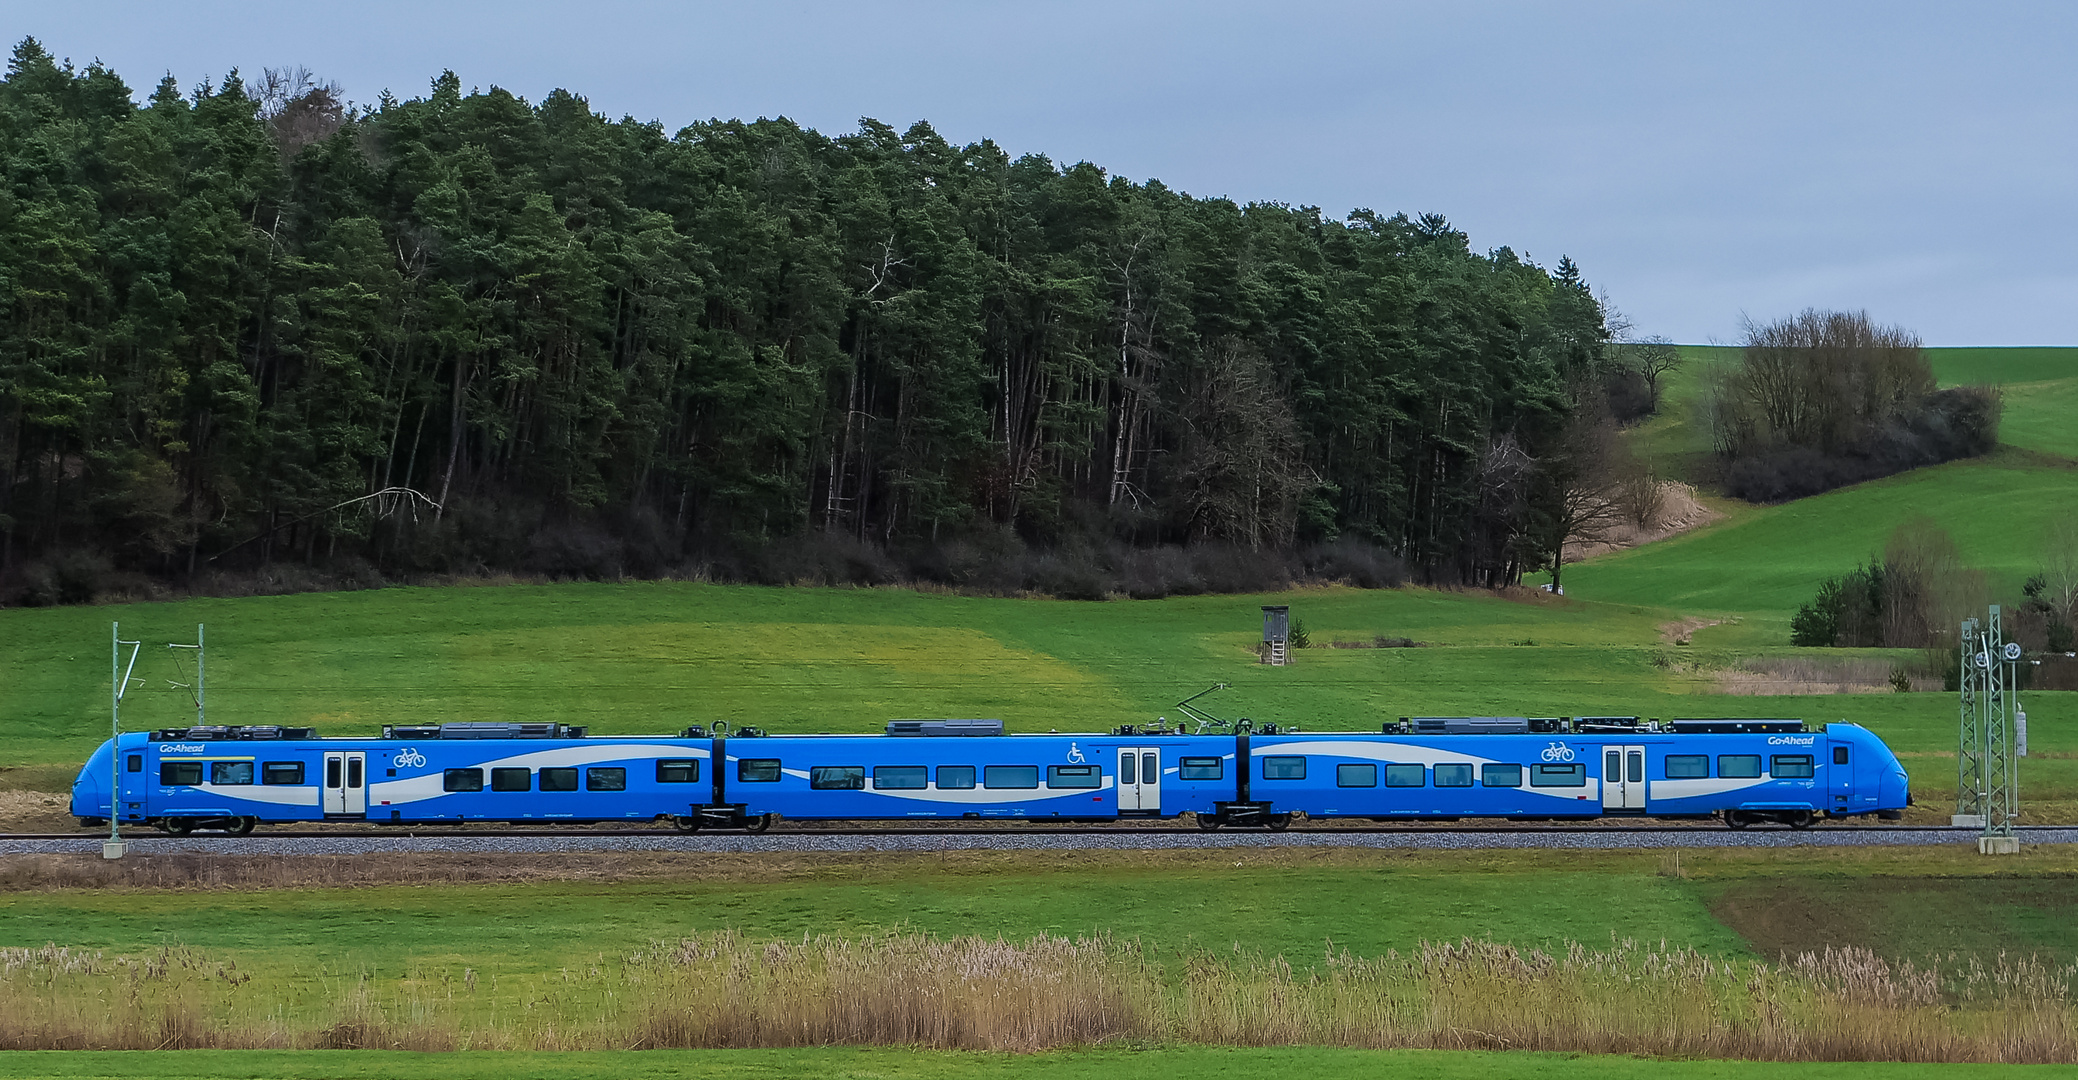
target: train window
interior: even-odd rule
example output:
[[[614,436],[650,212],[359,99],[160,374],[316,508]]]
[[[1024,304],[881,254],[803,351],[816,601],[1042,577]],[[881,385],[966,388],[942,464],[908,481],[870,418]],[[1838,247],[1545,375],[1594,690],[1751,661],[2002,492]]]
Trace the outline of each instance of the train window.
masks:
[[[250,761],[219,761],[211,763],[210,782],[214,785],[251,785],[254,780],[254,763]]]
[[[1434,783],[1436,787],[1470,787],[1473,783],[1473,766],[1465,763],[1451,763],[1449,764],[1438,764],[1433,767]]]
[[[1377,786],[1377,766],[1373,764],[1355,764],[1346,763],[1337,765],[1337,786],[1345,788],[1367,788]]]
[[[865,770],[863,766],[813,766],[809,769],[811,790],[861,790],[865,788]]]
[[[1222,759],[1217,757],[1184,757],[1179,759],[1179,780],[1220,780],[1223,774]]]
[[[966,790],[975,788],[975,767],[968,765],[947,765],[937,767],[936,778],[936,785],[939,790]]]
[[[532,790],[532,775],[530,769],[519,767],[501,767],[492,769],[491,782],[491,790],[502,792],[520,792]]]
[[[571,767],[566,768],[541,768],[538,774],[538,790],[545,792],[573,792],[578,790],[578,769]]]
[[[740,759],[738,765],[738,780],[744,782],[778,782],[782,774],[780,759]]]
[[[983,783],[986,788],[1018,789],[1037,788],[1039,784],[1039,771],[1037,766],[1023,766],[1003,765],[1001,766],[986,766],[983,770]]]
[[[1531,787],[1582,787],[1586,785],[1585,765],[1580,763],[1568,764],[1558,764],[1538,763],[1531,766],[1530,781]]]
[[[132,754],[127,756],[126,765],[126,771],[132,773],[141,773],[143,770],[143,755],[139,754]]]
[[[1845,765],[1849,764],[1849,748],[1846,746],[1835,746],[1832,752],[1832,763],[1835,765]]]
[[[1092,789],[1101,787],[1101,772],[1097,765],[1048,766],[1047,784],[1049,788],[1084,789]]]
[[[337,757],[327,757],[326,762],[326,787],[335,789],[340,787],[342,778],[341,771],[341,759]]]
[[[1419,764],[1391,764],[1386,766],[1386,787],[1423,787],[1425,782],[1425,768]]]
[[[901,790],[924,789],[928,787],[928,766],[880,766],[873,769],[873,787],[877,790]]]
[[[1709,774],[1709,762],[1708,755],[1670,755],[1665,758],[1665,778],[1672,779],[1707,778]]]
[[[656,782],[661,784],[684,783],[695,783],[699,781],[700,775],[699,761],[695,759],[661,759],[656,762],[655,769]]]
[[[262,765],[261,776],[263,785],[278,786],[287,786],[302,785],[305,781],[305,765],[301,762],[267,762]]]
[[[1263,760],[1263,779],[1268,780],[1304,780],[1307,774],[1307,759],[1302,756],[1266,756]]]
[[[444,770],[443,790],[447,792],[473,792],[483,790],[484,784],[483,770],[479,768],[452,768]]]
[[[1814,761],[1812,755],[1777,755],[1772,758],[1770,772],[1772,777],[1777,779],[1792,778],[1814,778]]]
[[[160,784],[165,785],[197,785],[202,783],[203,763],[198,761],[174,761],[161,763],[160,774]]]
[[[626,775],[627,771],[625,767],[595,767],[586,769],[586,790],[591,791],[626,791]]]
[[[1721,755],[1718,759],[1718,775],[1722,778],[1758,778],[1761,774],[1761,755]]]
[[[1485,764],[1481,770],[1481,783],[1483,787],[1498,788],[1513,788],[1521,786],[1523,769],[1519,764]]]

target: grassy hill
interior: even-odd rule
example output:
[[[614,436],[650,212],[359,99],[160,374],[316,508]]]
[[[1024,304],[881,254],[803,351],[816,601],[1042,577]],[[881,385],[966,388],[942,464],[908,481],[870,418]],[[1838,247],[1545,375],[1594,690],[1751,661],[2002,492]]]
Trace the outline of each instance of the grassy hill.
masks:
[[[2078,350],[1934,350],[1944,381],[2008,381],[2007,446],[1988,458],[1921,470],[1776,507],[1725,504],[1727,519],[1684,536],[1571,567],[1565,600],[1420,590],[1313,589],[1284,594],[1102,603],[972,597],[907,590],[782,589],[690,583],[582,584],[379,591],[81,608],[0,611],[0,770],[0,786],[57,788],[108,728],[108,621],[149,642],[123,716],[129,729],[190,723],[194,713],[166,642],[192,640],[196,622],[209,624],[211,722],[313,724],[332,732],[369,731],[383,723],[502,719],[564,721],[606,732],[657,732],[720,719],[784,732],[869,731],[898,716],[992,716],[1021,731],[1102,729],[1172,714],[1174,701],[1218,681],[1235,687],[1210,701],[1215,711],[1320,728],[1365,728],[1405,714],[1781,715],[1865,723],[1923,762],[1921,792],[1945,793],[1954,704],[1945,694],[1729,695],[1719,672],[1754,654],[1787,654],[1787,618],[1819,582],[1879,550],[1888,531],[1911,514],[1929,514],[1955,534],[1965,557],[2009,593],[2032,568],[2049,515],[2078,503],[2078,464],[2055,451],[2077,435],[2066,406],[2078,392]],[[2078,694],[2031,694],[2035,750],[2024,773],[2030,798],[2078,801]],[[1261,603],[1289,603],[1318,643],[1411,637],[1425,648],[1305,649],[1286,670],[1254,663]],[[1699,362],[1677,374],[1666,415],[1634,433],[1643,446],[1677,454],[1704,448],[1685,409],[1705,375]],[[1681,618],[1717,625],[1675,630]]]
[[[192,639],[196,622],[209,624],[211,722],[314,724],[330,732],[371,731],[381,723],[508,719],[588,724],[598,733],[667,731],[720,719],[784,732],[871,731],[895,716],[992,716],[1020,731],[1095,730],[1174,714],[1172,703],[1217,681],[1234,687],[1208,702],[1216,712],[1347,730],[1410,714],[1509,715],[1796,716],[1867,723],[1905,752],[1939,756],[1953,739],[1953,701],[1941,693],[1759,697],[1721,694],[1713,670],[1756,648],[1778,650],[1780,610],[1752,609],[1680,646],[1663,626],[1691,607],[1565,598],[1513,599],[1427,590],[1314,589],[1282,594],[1102,603],[964,597],[902,590],[781,589],[688,582],[417,589],[0,612],[0,711],[10,736],[1,765],[33,768],[43,787],[58,784],[108,730],[108,620],[150,643],[123,714],[128,729],[188,724],[194,715],[164,642]],[[2032,703],[2036,749],[2071,755],[2028,762],[2031,796],[2078,799],[2078,724],[2078,694],[2040,695]],[[1424,648],[1303,649],[1288,669],[1255,663],[1260,603],[1289,603],[1319,644],[1408,636]],[[1947,766],[1929,759],[1922,791],[1941,792]],[[1667,551],[1716,542],[1706,533]]]
[[[1727,693],[1723,672],[1753,655],[1815,655],[1786,647],[1788,614],[1824,578],[1877,550],[1896,521],[1925,512],[1954,532],[1967,560],[2009,587],[2027,573],[2047,515],[2078,500],[2068,406],[2078,398],[2078,350],[1937,351],[1944,380],[2008,379],[2007,445],[1989,458],[1928,469],[1773,508],[1723,503],[1726,519],[1691,534],[1568,569],[1569,596],[1327,588],[1278,594],[1099,603],[972,597],[894,589],[780,589],[683,582],[419,589],[0,612],[0,787],[60,788],[108,727],[108,622],[147,642],[123,716],[129,729],[191,723],[193,708],[167,645],[209,624],[210,721],[314,724],[329,732],[371,731],[381,723],[506,719],[584,723],[603,733],[661,731],[720,719],[782,732],[872,731],[894,716],[999,716],[1018,731],[1098,729],[1170,715],[1174,701],[1219,680],[1234,688],[1207,701],[1217,713],[1354,729],[1409,713],[1786,716],[1865,723],[1900,751],[1923,800],[1919,820],[1941,820],[1953,787],[1954,697],[1939,693],[1755,696]],[[449,860],[320,867],[309,874],[391,874],[312,887],[274,860],[250,870],[263,889],[210,884],[210,897],[43,883],[51,868],[18,864],[0,891],[0,947],[63,942],[130,955],[172,942],[235,961],[281,1015],[319,1017],[354,975],[380,995],[467,984],[467,1016],[570,997],[569,978],[651,941],[712,929],[791,941],[804,933],[1108,933],[1168,949],[1238,940],[1310,965],[1326,940],[1364,953],[1471,934],[1530,945],[1659,937],[1722,957],[1766,957],[1845,942],[1899,957],[2036,952],[2059,964],[2078,956],[2070,918],[2070,854],[2048,847],[1997,863],[1951,849],[1762,852],[1465,852],[973,853],[897,856],[545,859],[527,868]],[[2024,817],[2078,820],[2078,694],[2027,694],[2035,755],[2022,764]],[[1261,603],[1288,603],[1319,645],[1408,636],[1421,648],[1307,648],[1282,670],[1255,663]],[[1634,435],[1664,455],[1708,452],[1678,406]],[[1886,657],[1878,650],[1825,650],[1826,657]],[[1692,366],[1675,385],[1690,394],[1703,374]],[[790,1052],[769,1059],[790,1069],[809,1059]],[[132,865],[103,873],[181,873]]]
[[[1728,517],[1712,526],[1659,544],[1602,557],[1567,570],[1568,592],[1580,599],[1745,614],[1786,642],[1788,616],[1826,579],[1879,552],[1892,529],[1912,516],[1928,515],[1954,535],[1966,563],[1990,572],[1994,594],[2016,599],[2023,580],[2038,569],[2051,518],[2078,508],[2078,348],[1929,349],[1936,375],[1944,385],[1991,383],[2005,388],[2000,450],[1989,457],[1923,469],[1775,506],[1758,507],[1729,500],[1711,500]],[[1694,462],[1710,449],[1697,406],[1710,367],[1736,360],[1736,348],[1685,347],[1689,362],[1669,383],[1663,413],[1632,432],[1633,448],[1670,476],[1694,475]]]

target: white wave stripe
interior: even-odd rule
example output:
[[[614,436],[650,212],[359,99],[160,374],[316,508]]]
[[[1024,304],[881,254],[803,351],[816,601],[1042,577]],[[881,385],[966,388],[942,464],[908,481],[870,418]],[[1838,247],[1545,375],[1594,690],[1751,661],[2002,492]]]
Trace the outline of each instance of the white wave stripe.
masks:
[[[321,789],[313,785],[216,785],[205,783],[193,786],[193,790],[207,793],[212,796],[280,806],[319,806]]]
[[[679,746],[629,744],[563,747],[526,753],[454,767],[475,768],[526,767],[531,769],[604,765],[624,762],[639,764],[658,758],[678,759],[710,757],[709,750]],[[369,797],[372,804],[398,805],[432,799],[455,793],[444,790],[444,769],[434,769],[422,775],[370,782]]]
[[[1383,742],[1329,741],[1324,740],[1252,746],[1252,754],[1265,756],[1289,753],[1352,758],[1390,763],[1418,763],[1431,766],[1438,764],[1517,764],[1512,760],[1507,762],[1465,753],[1454,749],[1439,749],[1420,745]]]
[[[1700,798],[1721,795],[1770,783],[1772,778],[1764,776],[1757,778],[1700,778],[1657,780],[1649,781],[1648,794],[1650,800],[1666,800]]]

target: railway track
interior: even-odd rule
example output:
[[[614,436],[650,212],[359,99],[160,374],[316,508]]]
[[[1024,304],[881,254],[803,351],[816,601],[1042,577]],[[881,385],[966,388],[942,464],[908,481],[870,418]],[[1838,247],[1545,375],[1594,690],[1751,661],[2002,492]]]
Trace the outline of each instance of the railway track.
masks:
[[[1959,839],[1978,835],[1979,829],[1957,826],[1817,826],[1801,831],[1778,826],[1754,826],[1737,834],[1716,824],[1620,825],[1581,826],[1518,824],[1467,826],[1421,825],[1337,825],[1325,827],[1297,827],[1280,834],[1254,827],[1205,831],[1174,827],[1101,826],[1087,829],[1062,826],[1005,827],[992,829],[780,826],[763,833],[719,829],[686,834],[670,828],[492,830],[396,827],[296,831],[265,830],[242,836],[202,831],[177,837],[150,830],[130,830],[123,838],[133,841],[170,840],[205,842],[252,840],[507,838],[743,837],[826,836],[917,836],[964,837],[1059,835],[1122,836],[1232,836],[1374,834],[1431,835],[1618,834],[1830,835],[1835,834],[1952,834]],[[95,832],[0,834],[0,842],[74,840],[101,841],[106,834]],[[2078,825],[2017,826],[2016,832],[2024,836],[2037,832],[2078,832]]]
[[[503,831],[460,830],[367,832],[309,831],[246,835],[132,836],[130,850],[133,855],[212,855],[278,857],[400,854],[511,855],[600,852],[707,853],[937,853],[961,850],[1034,851],[1283,848],[1461,849],[1532,848],[1586,850],[1968,845],[1977,831],[1938,826],[1821,827],[1808,830],[1757,828],[1738,830],[1671,825],[1601,826],[1585,828],[1492,825],[1449,827],[1371,826],[1271,831],[1256,829],[1097,828],[1030,827],[991,830],[910,828],[777,828],[765,833],[722,832],[680,833],[660,829]],[[0,855],[99,854],[102,836],[76,834],[0,835]],[[2026,844],[2078,844],[2078,826],[2039,826],[2018,830]]]

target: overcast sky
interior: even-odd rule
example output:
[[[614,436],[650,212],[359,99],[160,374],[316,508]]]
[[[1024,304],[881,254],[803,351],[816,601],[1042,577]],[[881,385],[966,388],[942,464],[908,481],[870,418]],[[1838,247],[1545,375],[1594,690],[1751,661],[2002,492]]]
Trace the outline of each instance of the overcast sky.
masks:
[[[1446,215],[1482,249],[1506,244],[1549,266],[1569,254],[1643,333],[1689,342],[1737,340],[1742,316],[1766,320],[1809,306],[1861,309],[1916,330],[1931,344],[2078,344],[2074,157],[2078,157],[2078,5],[1973,3],[1194,3],[903,3],[367,2],[314,5],[0,0],[0,29],[83,64],[98,57],[144,93],[167,71],[189,86],[229,70],[303,64],[359,101],[420,94],[444,67],[471,87],[502,86],[532,100],[565,86],[604,112],[679,125],[702,118],[785,116],[835,135],[868,115],[901,127],[923,118],[957,143],[992,138],[1014,153],[1036,152],[1207,196]]]

